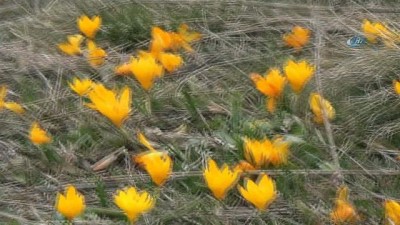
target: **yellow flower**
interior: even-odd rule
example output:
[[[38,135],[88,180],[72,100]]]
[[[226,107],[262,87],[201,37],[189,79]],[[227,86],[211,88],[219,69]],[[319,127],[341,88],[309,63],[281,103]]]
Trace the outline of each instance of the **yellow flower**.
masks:
[[[88,16],[84,15],[82,15],[82,16],[78,18],[77,23],[79,30],[87,37],[91,39],[93,39],[100,28],[101,24],[101,19],[99,16],[95,16],[90,19]]]
[[[388,223],[388,224],[393,225],[400,225],[400,205],[398,202],[391,200],[386,200],[384,204],[385,210],[385,216]]]
[[[162,29],[158,27],[153,27],[151,32],[152,40],[150,46],[150,52],[156,56],[160,53],[164,51],[169,50],[174,46],[172,33],[165,31]]]
[[[115,71],[114,71],[116,75],[124,76],[127,75],[131,75],[132,73],[131,68],[131,64],[132,62],[135,58],[132,57],[130,61],[126,63],[121,64],[115,67]]]
[[[148,148],[150,150],[133,157],[133,161],[135,162],[145,169],[150,176],[154,183],[159,186],[163,185],[172,173],[172,160],[170,156],[169,156],[167,152],[157,151],[153,148],[143,134],[139,132],[138,136],[139,142]]]
[[[337,193],[337,197],[335,201],[335,207],[331,213],[330,216],[334,224],[340,224],[348,222],[354,222],[358,220],[359,219],[356,211],[353,205],[349,202],[348,197],[348,188],[344,186],[343,186],[338,189]]]
[[[240,160],[236,165],[233,170],[238,172],[241,173],[249,171],[256,170],[256,168],[251,165],[251,164],[246,161],[242,160]]]
[[[292,61],[294,60],[289,60],[284,68],[285,73],[288,81],[293,91],[298,94],[302,91],[304,87],[311,78],[313,76],[315,68],[306,61],[305,60],[298,62]]]
[[[91,91],[87,94],[91,102],[85,105],[94,110],[96,110],[104,116],[108,118],[116,127],[121,127],[122,123],[126,120],[130,113],[131,109],[131,91],[128,87],[124,87],[120,92],[118,96],[116,92],[108,89],[101,84],[94,84]]]
[[[265,210],[275,199],[277,195],[275,184],[271,178],[267,174],[261,173],[258,177],[257,181],[255,182],[246,178],[245,179],[243,187],[239,185],[238,186],[239,191],[242,196],[248,201],[254,205],[258,210]]]
[[[23,107],[19,104],[15,102],[7,102],[6,103],[5,98],[7,94],[7,88],[5,85],[1,85],[0,88],[0,111],[4,108],[14,112],[18,114],[23,114],[25,111]]]
[[[88,58],[89,64],[93,67],[97,67],[102,65],[105,61],[105,59],[107,55],[105,51],[101,48],[96,46],[95,42],[94,42],[90,40],[88,42]]]
[[[393,83],[393,87],[396,94],[400,95],[400,81],[396,80],[394,80]]]
[[[56,199],[55,207],[57,211],[70,221],[71,221],[76,217],[83,213],[85,209],[85,201],[84,196],[79,193],[74,186],[70,185],[68,186],[67,186],[64,194],[58,193]]]
[[[4,102],[4,106],[5,108],[18,114],[22,114],[26,111],[25,110],[19,103],[13,102]],[[0,108],[1,110],[1,106]]]
[[[51,142],[51,138],[46,132],[46,131],[41,128],[37,122],[33,122],[31,127],[29,135],[29,137],[32,143],[36,145],[46,144]]]
[[[154,84],[155,80],[163,75],[163,70],[162,66],[157,63],[156,59],[152,54],[144,52],[141,52],[138,57],[138,58],[133,59],[131,63],[130,62],[130,67],[131,71],[142,87],[144,89],[147,91],[151,89]]]
[[[285,86],[286,79],[282,76],[281,75],[279,70],[275,68],[274,68],[269,71],[267,75],[263,77],[261,75],[254,73],[251,74],[250,77],[259,91],[266,96],[269,97],[267,105],[267,110],[272,113],[275,112],[277,99],[282,95],[283,90]]]
[[[215,161],[209,158],[207,164],[207,168],[203,171],[203,175],[206,183],[208,187],[216,198],[219,200],[225,199],[226,194],[237,182],[240,177],[240,172],[236,170],[230,170],[227,164],[223,164],[221,168],[218,167]]]
[[[391,39],[395,38],[396,35],[391,31],[383,24],[379,22],[375,22],[371,23],[369,20],[365,19],[363,22],[362,29],[367,40],[372,43],[376,43],[377,42],[377,38],[380,37],[384,39]]]
[[[178,28],[177,33],[174,33],[172,38],[173,38],[175,46],[179,48],[184,48],[186,51],[191,52],[193,51],[192,46],[191,48],[190,43],[196,41],[200,40],[202,36],[200,33],[189,31],[189,26],[186,24],[181,24]]]
[[[277,166],[281,164],[286,164],[289,152],[289,143],[282,140],[282,138],[276,138],[272,141],[266,138],[266,139],[259,141],[245,138],[244,143],[244,155],[246,160],[252,164],[255,168],[259,168],[263,166],[268,163],[273,164],[271,165]]]
[[[181,67],[183,63],[183,60],[181,56],[177,54],[176,54],[161,52],[158,56],[157,58],[162,65],[165,69],[166,70],[171,73],[172,72],[173,72]]]
[[[74,56],[72,55],[78,55],[82,53],[80,46],[83,40],[83,36],[78,34],[79,35],[68,35],[67,38],[67,42],[59,44],[58,47],[61,51],[68,55]]]
[[[69,87],[80,96],[83,96],[88,93],[91,88],[93,84],[93,83],[90,79],[84,78],[86,79],[80,79],[76,77],[74,77],[72,83],[68,83]]]
[[[311,93],[310,96],[309,103],[312,111],[314,115],[314,121],[317,123],[323,123],[323,121],[324,111],[328,120],[330,120],[334,119],[335,115],[335,110],[329,101],[325,99],[320,95],[316,93]]]
[[[293,27],[292,32],[283,36],[283,39],[286,45],[294,48],[298,51],[309,42],[310,36],[311,31],[309,29],[298,26],[294,26],[296,27]]]
[[[140,215],[149,211],[153,208],[155,204],[155,200],[148,192],[144,191],[139,192],[133,187],[129,187],[122,190],[118,190],[114,197],[114,201],[117,206],[122,210],[127,217],[132,223],[137,220]]]

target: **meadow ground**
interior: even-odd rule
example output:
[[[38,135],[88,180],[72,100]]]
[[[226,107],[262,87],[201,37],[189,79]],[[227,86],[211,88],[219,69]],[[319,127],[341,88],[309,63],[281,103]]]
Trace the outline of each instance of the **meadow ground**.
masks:
[[[68,1],[46,0],[5,0],[0,2],[0,84],[8,86],[7,100],[22,103],[27,112],[21,116],[6,110],[0,111],[0,224],[63,224],[62,218],[54,209],[56,194],[64,189],[65,185],[72,184],[85,196],[87,208],[85,214],[74,220],[74,224],[126,224],[125,217],[113,202],[113,196],[117,189],[132,185],[158,196],[155,208],[140,218],[136,224],[330,224],[330,213],[334,207],[336,191],[343,183],[350,189],[350,201],[357,210],[359,220],[355,224],[384,224],[383,202],[387,199],[400,200],[400,96],[394,92],[392,82],[400,77],[400,46],[387,47],[383,43],[365,44],[354,49],[345,44],[350,37],[362,34],[361,26],[364,19],[383,22],[395,30],[399,29],[400,2],[394,1],[373,0],[367,1],[305,1],[295,0],[273,1],[238,1],[168,0],[164,1],[128,0],[72,0]],[[266,212],[259,213],[241,197],[235,186],[223,201],[216,201],[204,182],[202,172],[208,157],[233,165],[243,158],[243,137],[261,138],[279,135],[291,142],[288,164],[248,172],[246,176],[252,178],[264,171],[275,180],[279,195]],[[133,77],[115,76],[114,68],[139,50],[148,48],[152,26],[160,26],[167,30],[175,30],[182,23],[186,23],[194,30],[202,34],[201,40],[192,44],[194,51],[190,53],[182,52],[184,67],[159,79],[149,92],[144,91]],[[68,86],[74,76],[85,76],[111,87],[129,86],[132,90],[132,113],[120,130],[104,117],[84,105]],[[288,59],[305,59],[316,66],[315,75],[298,96],[287,86],[274,114],[267,112],[262,94],[256,90],[248,74],[255,72],[262,74],[272,67],[282,68]],[[83,57],[68,57],[57,50],[57,44],[65,40],[66,35],[78,33],[75,20],[82,14],[101,16],[103,23],[95,41],[108,52],[106,62],[101,67],[92,68]],[[156,148],[168,151],[174,160],[173,174],[163,187],[155,187],[147,174],[132,162],[131,158],[145,149],[136,139],[137,132],[142,131]],[[314,122],[307,99],[311,92],[318,92],[331,102],[336,111],[336,118],[321,125]],[[281,36],[297,25],[308,28],[312,32],[310,42],[300,52],[285,46]],[[35,146],[29,141],[28,134],[32,121],[38,121],[53,138],[52,143],[44,147]],[[99,171],[93,171],[93,165],[105,158],[110,163]]]

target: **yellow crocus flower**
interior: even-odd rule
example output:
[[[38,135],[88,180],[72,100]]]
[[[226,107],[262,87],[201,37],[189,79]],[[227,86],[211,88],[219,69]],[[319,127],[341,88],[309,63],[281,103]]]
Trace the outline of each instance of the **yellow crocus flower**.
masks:
[[[79,30],[87,37],[91,39],[93,39],[100,28],[101,24],[101,18],[98,16],[94,16],[91,18],[85,15],[82,15],[82,16],[78,18],[77,23]]]
[[[257,90],[258,90],[268,98],[267,106],[267,110],[272,113],[275,112],[277,99],[281,96],[285,86],[286,80],[286,78],[281,75],[279,70],[275,68],[272,68],[264,77],[258,74],[254,73],[253,72],[250,76],[251,80],[253,81],[255,85]]]
[[[245,138],[244,143],[244,155],[246,160],[252,164],[255,168],[259,168],[269,163],[275,166],[281,165],[286,163],[288,158],[289,150],[289,143],[281,139],[283,138],[276,138],[272,141],[267,138],[260,140],[254,140]]]
[[[376,43],[378,37],[389,40],[389,39],[393,39],[396,35],[386,27],[383,23],[377,22],[370,22],[370,21],[366,19],[363,21],[362,28],[364,34],[368,41],[372,43]]]
[[[258,176],[256,183],[247,178],[245,178],[243,187],[239,185],[238,186],[239,191],[243,198],[244,198],[255,206],[258,210],[263,211],[261,210],[266,210],[269,205],[276,199],[277,194],[275,185],[274,181],[266,174],[262,173]]]
[[[26,111],[25,110],[19,103],[13,102],[6,102],[5,100],[7,93],[7,88],[5,85],[1,85],[0,88],[0,111],[4,108],[14,112],[18,114],[22,114]]]
[[[133,161],[143,167],[150,176],[153,182],[158,186],[162,186],[168,179],[172,172],[172,168],[173,162],[171,158],[167,152],[158,151],[154,149],[143,134],[139,132],[138,136],[139,142],[145,146],[149,150],[133,157]]]
[[[242,160],[240,160],[236,165],[233,170],[238,172],[241,173],[249,171],[256,170],[256,168],[246,161]]]
[[[151,89],[153,87],[155,80],[163,75],[163,69],[162,65],[158,64],[155,57],[151,54],[146,52],[140,52],[138,57],[133,59],[130,64],[130,68],[133,75],[143,88],[147,91]]]
[[[67,42],[59,44],[58,47],[61,51],[68,55],[74,56],[72,55],[78,55],[82,53],[82,51],[80,47],[83,40],[83,36],[78,34],[76,35],[68,35],[67,38]]]
[[[164,30],[159,27],[153,27],[151,33],[152,41],[151,39],[150,47],[150,51],[153,55],[157,56],[159,53],[172,49],[174,45],[173,41],[173,36],[171,32],[164,31]]]
[[[223,164],[221,168],[218,167],[215,161],[209,158],[207,162],[207,167],[203,172],[203,176],[208,187],[211,191],[213,193],[214,197],[220,200],[224,199],[227,193],[237,182],[240,177],[240,172],[236,170],[231,170],[227,164]]]
[[[92,109],[97,111],[110,120],[115,126],[120,127],[130,114],[131,108],[131,91],[128,87],[124,87],[117,96],[117,92],[112,90],[107,89],[103,84],[94,84],[91,91],[88,93],[88,97],[92,103],[84,104],[88,107]]]
[[[314,73],[315,68],[306,61],[305,60],[298,62],[292,61],[294,60],[289,60],[285,66],[284,69],[285,74],[288,81],[293,91],[298,94],[302,91],[305,86],[312,77]]]
[[[400,204],[397,202],[393,200],[386,200],[384,204],[385,211],[385,215],[387,222],[388,225],[400,225]]]
[[[151,196],[148,192],[144,191],[138,192],[135,187],[128,187],[117,191],[116,195],[114,195],[114,201],[117,206],[122,210],[132,224],[137,220],[140,215],[149,211],[154,207],[155,203],[155,198]]]
[[[349,222],[354,222],[358,220],[359,218],[355,209],[353,205],[349,202],[348,197],[348,188],[344,186],[343,186],[338,189],[337,193],[337,197],[335,201],[335,207],[331,213],[330,215],[331,219],[334,224],[341,224]]]
[[[393,81],[393,86],[394,90],[397,95],[400,95],[400,81],[396,80]]]
[[[167,71],[171,73],[175,71],[181,67],[183,63],[183,60],[181,56],[177,54],[168,53],[164,52],[161,52],[158,56],[157,58],[158,60],[162,65],[165,69]]]
[[[320,95],[316,93],[311,93],[310,95],[309,102],[310,108],[314,115],[314,121],[319,124],[323,123],[324,110],[325,112],[325,116],[326,116],[328,120],[330,120],[334,119],[335,115],[335,110],[329,101],[325,99]]]
[[[89,40],[87,44],[88,46],[88,55],[87,59],[88,59],[90,65],[95,68],[104,64],[107,54],[106,54],[105,50],[97,46],[94,41]]]
[[[283,36],[283,40],[287,46],[291,47],[297,50],[298,51],[309,42],[310,36],[311,31],[309,29],[301,27],[302,26],[296,26],[292,29],[291,33],[286,34]]]
[[[84,196],[79,193],[74,186],[70,185],[66,187],[65,192],[64,194],[58,193],[56,199],[55,207],[57,211],[70,221],[71,221],[76,217],[83,213],[85,209],[85,200]]]
[[[202,36],[200,33],[196,32],[190,31],[189,26],[186,24],[182,24],[178,27],[177,32],[172,35],[173,40],[173,44],[175,44],[175,48],[182,48],[189,52],[193,52],[193,50],[191,46],[190,45],[192,42],[200,40]]]
[[[74,77],[72,83],[68,83],[69,86],[71,90],[72,90],[80,96],[82,97],[83,96],[87,94],[90,90],[93,84],[93,83],[90,79],[86,78],[84,79],[80,79],[76,77]]]
[[[40,145],[50,143],[52,140],[50,136],[48,135],[46,131],[41,128],[37,122],[33,122],[29,134],[29,138],[32,143],[36,145]]]

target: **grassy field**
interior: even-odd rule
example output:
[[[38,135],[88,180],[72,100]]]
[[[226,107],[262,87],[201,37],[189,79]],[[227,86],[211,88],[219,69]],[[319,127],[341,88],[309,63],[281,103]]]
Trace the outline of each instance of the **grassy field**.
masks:
[[[126,224],[125,217],[115,205],[112,198],[117,189],[131,185],[144,189],[157,196],[156,207],[138,220],[136,224],[272,224],[330,224],[330,213],[334,206],[336,189],[343,183],[349,187],[351,201],[357,210],[360,219],[356,224],[384,224],[383,202],[387,199],[400,200],[400,96],[393,91],[392,81],[399,78],[399,45],[389,49],[381,43],[352,48],[345,43],[350,37],[362,34],[361,25],[364,19],[384,22],[394,29],[399,29],[400,2],[392,1],[294,1],[207,1],[75,0],[66,1],[44,0],[3,0],[0,4],[0,85],[8,85],[7,99],[22,103],[27,111],[22,117],[5,110],[0,111],[0,224],[63,224],[62,218],[54,209],[56,194],[72,183],[85,196],[87,208],[85,214],[75,220],[73,224]],[[235,187],[224,201],[216,201],[204,182],[202,172],[208,157],[233,165],[243,158],[243,137],[261,138],[280,135],[291,142],[288,164],[249,172],[247,176],[252,178],[264,171],[275,180],[279,194],[266,212],[258,212],[242,198]],[[202,34],[202,39],[192,45],[195,52],[182,54],[185,62],[182,68],[158,80],[151,91],[145,92],[132,77],[115,77],[114,68],[139,50],[147,49],[151,38],[150,34],[152,26],[160,26],[167,30],[174,30],[182,23],[186,23],[194,30]],[[67,84],[76,76],[87,76],[110,87],[130,86],[133,94],[132,112],[122,129],[118,129],[104,117],[83,105]],[[255,72],[262,74],[272,67],[282,67],[288,59],[305,59],[317,66],[315,75],[300,95],[296,95],[287,87],[275,113],[271,114],[265,110],[264,98],[254,87],[248,74]],[[78,33],[75,19],[83,14],[102,16],[103,24],[96,40],[108,53],[104,66],[94,69],[81,57],[64,56],[57,48],[57,44],[65,40],[66,35]],[[143,151],[144,147],[137,142],[136,133],[142,131],[156,148],[167,150],[174,160],[173,175],[162,188],[154,186],[147,174],[131,161],[132,156]],[[308,102],[310,92],[318,92],[331,102],[337,114],[335,119],[322,125],[314,123]],[[296,25],[307,27],[312,33],[310,42],[300,53],[285,46],[281,37]],[[40,149],[29,142],[28,135],[32,121],[38,121],[53,137],[52,144]],[[94,172],[91,166],[105,157],[111,157],[116,151],[119,155],[103,170]]]

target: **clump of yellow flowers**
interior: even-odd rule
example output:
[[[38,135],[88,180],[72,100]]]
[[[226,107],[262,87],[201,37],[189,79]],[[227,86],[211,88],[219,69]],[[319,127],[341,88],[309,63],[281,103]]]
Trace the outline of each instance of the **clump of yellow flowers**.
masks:
[[[198,33],[189,31],[189,27],[185,24],[183,24],[178,28],[178,32],[168,32],[158,27],[153,27],[151,34],[152,38],[149,49],[148,51],[140,51],[137,56],[132,56],[129,62],[121,64],[115,68],[115,73],[118,75],[132,75],[139,83],[144,90],[149,91],[153,86],[156,80],[164,75],[164,69],[170,74],[180,68],[183,64],[183,58],[176,52],[182,48],[189,52],[193,51],[190,45],[191,42],[199,40],[202,36]]]
[[[92,67],[96,68],[104,64],[107,55],[104,49],[98,47],[94,41],[94,39],[101,25],[101,17],[97,16],[90,18],[85,15],[83,15],[77,19],[77,25],[80,31],[84,36],[81,35],[80,34],[70,35],[67,36],[67,42],[62,43],[58,44],[58,48],[64,53],[71,56],[80,55],[83,53],[81,46],[85,36],[87,39],[87,48],[86,57],[88,62]]]

